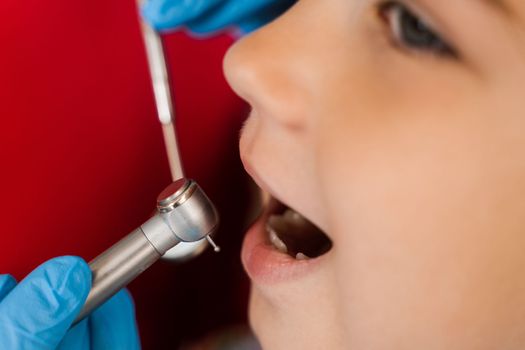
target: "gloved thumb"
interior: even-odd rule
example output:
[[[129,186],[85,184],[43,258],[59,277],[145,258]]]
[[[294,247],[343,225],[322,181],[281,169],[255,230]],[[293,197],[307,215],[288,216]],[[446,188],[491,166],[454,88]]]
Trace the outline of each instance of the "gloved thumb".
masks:
[[[0,343],[4,349],[30,349],[34,350],[55,349],[66,333],[75,317],[82,307],[89,292],[91,284],[91,270],[82,258],[66,256],[53,259],[46,262],[38,267],[16,286],[0,303]]]

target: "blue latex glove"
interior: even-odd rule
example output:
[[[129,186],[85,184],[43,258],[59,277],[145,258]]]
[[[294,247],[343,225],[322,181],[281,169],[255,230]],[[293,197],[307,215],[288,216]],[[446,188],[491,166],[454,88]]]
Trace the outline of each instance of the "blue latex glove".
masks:
[[[252,31],[265,24],[278,16],[296,2],[296,0],[148,0],[142,9],[143,16],[156,30],[175,30],[182,26],[188,28],[192,32],[198,35],[205,35],[233,27],[239,28],[244,33]]]
[[[74,349],[113,350],[129,350],[140,349],[134,316],[133,304],[127,291],[121,291],[73,328],[69,329],[72,322],[82,307],[90,289],[91,281],[91,272],[87,264],[79,257],[60,257],[48,261],[37,268],[19,284],[9,275],[0,275],[0,348],[14,350]]]

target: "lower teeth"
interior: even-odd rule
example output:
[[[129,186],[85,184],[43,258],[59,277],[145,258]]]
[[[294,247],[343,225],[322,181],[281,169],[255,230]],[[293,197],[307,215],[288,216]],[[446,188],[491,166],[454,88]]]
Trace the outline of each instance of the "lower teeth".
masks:
[[[307,260],[311,258],[304,253],[296,250],[294,252],[294,243],[291,250],[287,245],[279,236],[276,232],[290,232],[290,230],[303,233],[306,229],[305,224],[306,220],[298,213],[289,208],[281,215],[273,215],[269,217],[266,223],[266,229],[270,241],[277,250],[285,254],[288,254],[298,260]],[[297,238],[298,240],[305,237]]]
[[[267,233],[268,231],[269,238],[273,246],[278,250],[283,253],[288,253],[288,249],[286,245],[278,236],[271,226],[267,224],[266,227]],[[295,255],[295,259],[300,260],[308,260],[311,258],[306,255],[300,252]]]
[[[269,235],[269,238],[274,247],[278,249],[279,251],[283,253],[287,253],[288,249],[285,243],[278,237],[276,233],[273,229],[269,224],[266,224],[266,229]]]
[[[297,253],[295,257],[298,260],[306,260],[310,259],[309,257],[302,253]]]

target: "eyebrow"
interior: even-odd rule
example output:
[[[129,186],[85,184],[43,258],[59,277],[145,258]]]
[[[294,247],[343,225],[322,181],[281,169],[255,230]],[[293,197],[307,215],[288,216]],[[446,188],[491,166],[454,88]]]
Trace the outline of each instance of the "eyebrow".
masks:
[[[506,14],[510,14],[510,7],[508,3],[504,0],[480,0],[484,3],[485,3],[491,7]]]

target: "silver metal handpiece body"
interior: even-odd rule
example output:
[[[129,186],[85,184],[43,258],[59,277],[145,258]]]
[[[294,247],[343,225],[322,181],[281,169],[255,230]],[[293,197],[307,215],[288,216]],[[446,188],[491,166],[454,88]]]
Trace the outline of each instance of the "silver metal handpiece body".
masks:
[[[92,287],[83,308],[75,320],[74,325],[81,320],[149,267],[171,248],[181,242],[193,242],[208,238],[216,229],[219,223],[218,213],[212,203],[195,181],[185,179],[179,179],[167,187],[159,196],[157,200],[157,213],[142,225],[91,261],[89,265],[92,271]]]

